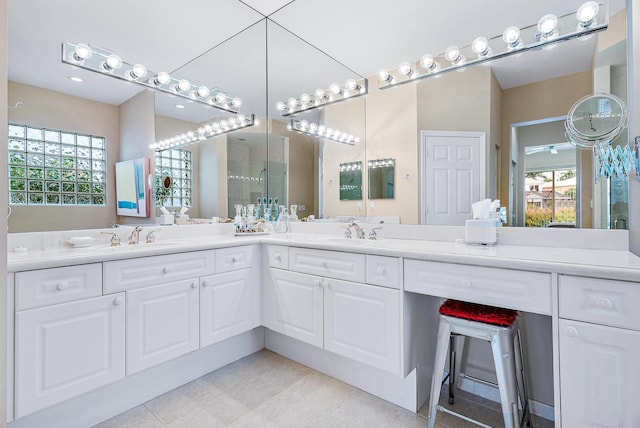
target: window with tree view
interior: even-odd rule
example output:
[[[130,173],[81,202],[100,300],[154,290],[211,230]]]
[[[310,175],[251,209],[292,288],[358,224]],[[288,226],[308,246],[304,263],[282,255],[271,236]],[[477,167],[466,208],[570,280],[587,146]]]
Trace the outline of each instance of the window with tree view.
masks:
[[[553,223],[559,223],[576,224],[576,168],[572,169],[537,171],[530,171],[525,174],[525,200],[526,204],[525,215],[525,227],[546,227]]]
[[[106,143],[104,137],[80,134],[71,132],[10,123],[8,127],[8,157],[9,205],[19,205],[106,206]]]

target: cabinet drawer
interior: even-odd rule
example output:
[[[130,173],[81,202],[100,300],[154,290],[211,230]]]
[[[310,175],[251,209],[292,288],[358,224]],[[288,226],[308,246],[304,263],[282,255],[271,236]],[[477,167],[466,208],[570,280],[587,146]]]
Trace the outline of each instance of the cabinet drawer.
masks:
[[[399,258],[382,256],[366,255],[366,283],[375,285],[398,289],[400,288],[399,280],[400,260]]]
[[[288,247],[285,246],[269,245],[267,247],[267,254],[268,258],[269,266],[274,268],[287,269],[289,268],[289,264]]]
[[[144,287],[172,281],[210,275],[214,273],[214,250],[157,256],[105,262],[103,267],[104,285],[104,293],[110,293]]]
[[[366,256],[363,254],[359,254],[320,250],[290,247],[289,250],[289,269],[293,271],[358,282],[365,282],[365,268]]]
[[[222,273],[251,267],[253,259],[253,254],[254,246],[243,246],[239,247],[233,247],[215,250],[215,269],[216,273]]]
[[[472,302],[494,306],[510,308],[536,313],[551,315],[552,310],[551,289],[551,274],[453,264],[412,260],[405,260],[405,269],[404,286],[405,290],[423,294]]]
[[[640,330],[640,313],[637,309],[637,304],[640,300],[640,283],[591,278],[559,275],[559,316],[564,318],[597,323],[607,325]]]
[[[15,294],[17,311],[99,296],[102,294],[102,267],[100,263],[29,271],[15,273]]]

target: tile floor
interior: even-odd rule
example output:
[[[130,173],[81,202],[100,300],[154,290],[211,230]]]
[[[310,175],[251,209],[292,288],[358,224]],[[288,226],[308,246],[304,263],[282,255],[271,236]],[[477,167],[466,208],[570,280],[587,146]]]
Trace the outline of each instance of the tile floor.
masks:
[[[332,428],[353,427],[377,428],[426,427],[426,407],[417,414],[406,410],[267,350],[262,350],[152,400],[100,424],[94,428],[188,428],[245,427],[249,428],[302,427]],[[501,414],[497,404],[460,391],[456,400],[456,409],[495,427],[502,427]],[[455,428],[476,426],[439,411],[436,426],[440,428]],[[544,428],[553,427],[553,422],[535,418],[536,427]],[[443,396],[441,404],[448,403]]]

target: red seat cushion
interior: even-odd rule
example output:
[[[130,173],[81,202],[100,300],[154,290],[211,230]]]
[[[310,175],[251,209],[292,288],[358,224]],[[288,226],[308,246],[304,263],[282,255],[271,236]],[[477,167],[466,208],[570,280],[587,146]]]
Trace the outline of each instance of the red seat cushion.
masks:
[[[465,302],[449,299],[442,304],[439,310],[440,314],[448,316],[500,326],[510,326],[516,319],[519,313],[515,310],[507,309],[472,303]]]

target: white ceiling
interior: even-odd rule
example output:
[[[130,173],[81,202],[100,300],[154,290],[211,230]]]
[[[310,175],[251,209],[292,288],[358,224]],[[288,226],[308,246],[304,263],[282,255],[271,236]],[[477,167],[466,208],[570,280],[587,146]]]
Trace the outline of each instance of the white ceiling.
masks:
[[[368,1],[322,0],[183,0],[179,2],[136,1],[36,0],[8,0],[9,76],[10,80],[111,104],[119,105],[140,91],[140,87],[60,63],[61,42],[88,43],[115,51],[126,61],[145,64],[150,70],[172,72],[195,83],[225,88],[229,94],[243,98],[242,112],[263,115],[276,101],[356,76],[373,76],[381,68],[394,68],[402,60],[414,60],[427,52],[441,52],[451,44],[465,45],[477,35],[495,36],[509,25],[528,26],[547,13],[564,14],[575,10],[585,0],[488,0],[426,1],[422,0]],[[571,47],[565,43],[551,51],[542,51],[496,62],[492,66],[500,83],[506,88],[587,69],[591,66],[592,42]],[[160,114],[197,122],[209,119],[216,112],[192,104],[179,111],[175,108],[176,100],[158,96],[157,107]],[[624,8],[624,0],[610,0],[610,12],[615,13]],[[85,78],[85,83],[77,84],[67,79],[71,75]],[[268,81],[268,99],[265,88]]]

